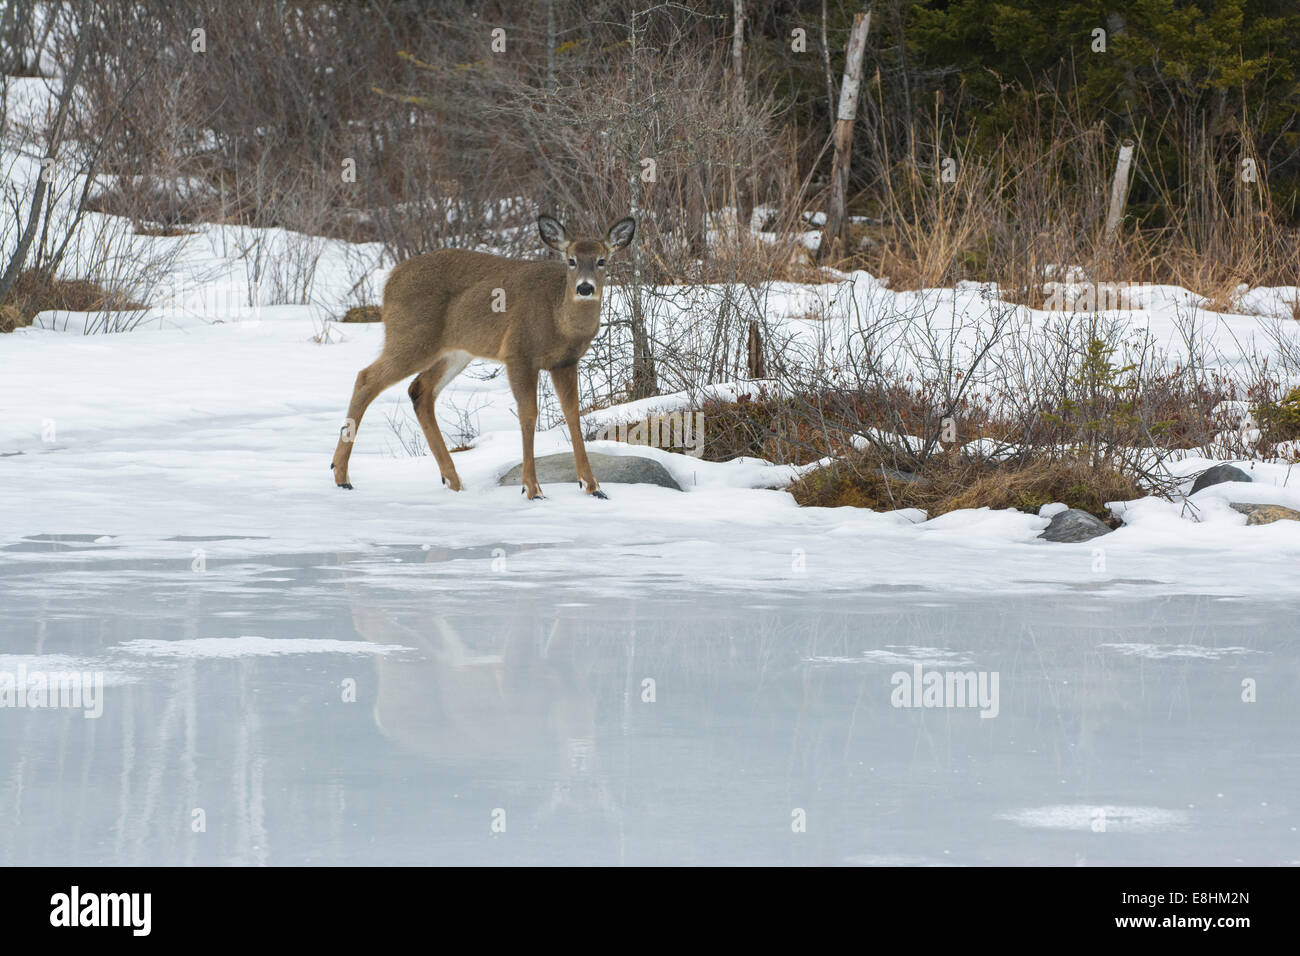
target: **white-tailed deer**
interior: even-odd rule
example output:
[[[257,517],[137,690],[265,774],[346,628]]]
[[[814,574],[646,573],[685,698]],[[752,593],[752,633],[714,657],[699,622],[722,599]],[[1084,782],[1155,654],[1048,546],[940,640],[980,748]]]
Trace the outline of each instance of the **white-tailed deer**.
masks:
[[[603,237],[570,238],[563,224],[545,214],[536,220],[543,243],[564,254],[566,262],[517,260],[465,250],[438,250],[409,259],[395,267],[385,286],[382,306],[385,340],[380,358],[359,373],[332,464],[336,485],[350,490],[348,464],[356,432],[367,408],[386,388],[417,372],[408,390],[417,418],[439,466],[443,483],[456,492],[463,488],[434,416],[436,396],[475,357],[505,363],[522,430],[524,491],[530,499],[542,497],[533,457],[539,371],[548,370],[569,428],[579,482],[588,494],[603,498],[586,453],[579,420],[578,363],[597,331],[606,264],[613,252],[631,243],[636,225],[631,217],[618,220]]]

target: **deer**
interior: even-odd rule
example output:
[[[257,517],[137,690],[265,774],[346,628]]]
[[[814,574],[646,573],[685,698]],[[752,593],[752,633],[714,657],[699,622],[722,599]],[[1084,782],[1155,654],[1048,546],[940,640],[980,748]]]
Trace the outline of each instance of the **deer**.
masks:
[[[523,449],[522,492],[531,500],[545,498],[537,479],[534,457],[539,372],[549,373],[570,433],[579,486],[590,496],[606,499],[591,469],[580,426],[578,364],[598,330],[601,301],[609,259],[633,240],[637,222],[629,216],[610,225],[604,237],[585,235],[573,238],[559,220],[540,214],[536,222],[542,242],[566,260],[527,261],[460,249],[441,249],[414,257],[396,265],[384,286],[381,314],[385,341],[379,358],[357,374],[349,407],[331,465],[336,486],[351,491],[349,461],[357,430],[367,408],[384,390],[414,374],[408,393],[419,423],[440,470],[442,483],[454,492],[464,489],[434,416],[436,397],[474,358],[503,363],[518,410]]]

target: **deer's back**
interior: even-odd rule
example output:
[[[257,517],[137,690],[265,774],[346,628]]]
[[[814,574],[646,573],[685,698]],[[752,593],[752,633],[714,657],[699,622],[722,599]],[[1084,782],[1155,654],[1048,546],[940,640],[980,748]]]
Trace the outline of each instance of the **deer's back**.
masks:
[[[484,308],[496,289],[504,289],[509,304],[513,293],[535,297],[542,294],[562,292],[565,276],[563,264],[553,261],[525,261],[485,253],[455,249],[444,249],[423,254],[407,260],[395,267],[384,288],[384,302],[386,306],[391,302],[406,307],[443,310],[455,300],[469,293],[485,292]]]

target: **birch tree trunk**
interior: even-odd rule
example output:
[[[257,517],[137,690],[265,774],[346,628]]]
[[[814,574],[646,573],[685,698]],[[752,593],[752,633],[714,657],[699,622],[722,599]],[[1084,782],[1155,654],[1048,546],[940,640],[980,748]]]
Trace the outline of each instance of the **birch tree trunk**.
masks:
[[[633,355],[632,362],[631,399],[636,400],[657,394],[657,383],[653,357],[644,313],[642,282],[643,258],[641,250],[645,234],[645,223],[642,215],[643,195],[641,158],[634,132],[631,147],[631,214],[637,221],[639,234],[631,247],[633,270],[630,325]],[[637,64],[638,51],[638,8],[634,3],[630,21],[630,74],[632,100],[640,105]]]
[[[1108,246],[1122,220],[1128,189],[1130,168],[1135,145],[1133,141],[1126,139],[1121,145],[1113,181],[1104,233],[1104,240]]]
[[[870,22],[870,12],[856,14],[848,45],[834,132],[834,149],[830,193],[818,258],[824,262],[832,261],[843,252],[843,236],[847,215],[847,194],[851,168],[852,141],[866,40]]]
[[[733,72],[738,84],[743,78],[743,71],[742,66],[744,25],[745,15],[744,0],[733,0],[733,15],[734,25],[733,29],[732,50]]]

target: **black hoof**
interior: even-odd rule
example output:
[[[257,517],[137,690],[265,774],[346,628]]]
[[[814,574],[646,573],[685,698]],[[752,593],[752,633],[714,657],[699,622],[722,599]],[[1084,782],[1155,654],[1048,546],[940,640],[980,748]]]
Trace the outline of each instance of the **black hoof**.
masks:
[[[344,483],[339,483],[337,486],[338,488],[348,490],[353,490],[353,486],[349,481]]]
[[[592,492],[592,496],[603,500],[608,500],[608,496],[601,490],[597,490]]]

